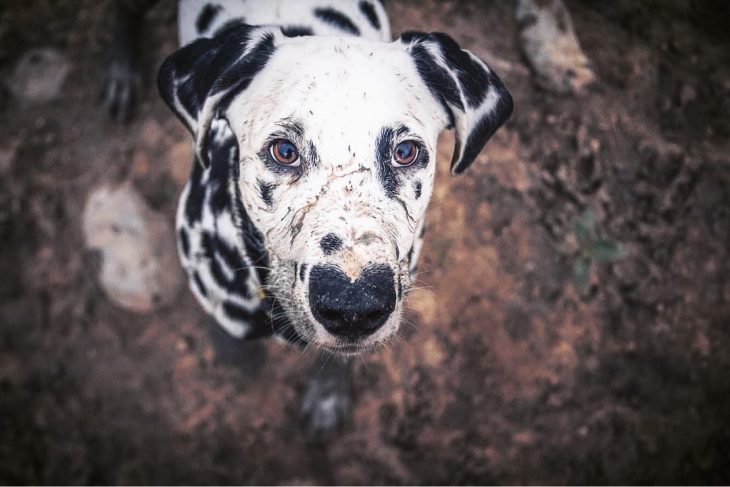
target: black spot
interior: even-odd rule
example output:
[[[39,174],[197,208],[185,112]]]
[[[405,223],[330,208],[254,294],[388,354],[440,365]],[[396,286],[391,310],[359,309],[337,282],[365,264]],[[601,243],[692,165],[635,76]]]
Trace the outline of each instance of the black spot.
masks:
[[[205,197],[205,188],[202,183],[201,180],[203,176],[204,170],[200,164],[194,163],[192,170],[191,177],[189,181],[189,190],[185,204],[185,217],[188,224],[191,225],[195,222],[200,221],[202,217],[202,208]]]
[[[360,11],[363,13],[371,25],[377,30],[379,30],[381,26],[374,7],[370,2],[362,0],[364,1],[360,1],[359,6]]]
[[[422,184],[420,180],[417,180],[413,182],[413,184],[414,194],[416,199],[420,198],[422,191]]]
[[[410,32],[403,35],[401,39],[407,43],[416,42],[410,49],[410,53],[416,65],[417,71],[429,90],[442,106],[449,119],[449,127],[454,125],[454,116],[451,106],[463,111],[464,107],[461,98],[459,88],[456,83],[446,70],[437,64],[425,46],[417,43],[417,42],[429,39],[426,34],[414,32]]]
[[[216,142],[212,142],[208,144],[208,159],[210,163],[210,172],[208,181],[208,185],[210,193],[209,201],[212,212],[217,215],[226,210],[230,210],[231,206],[231,199],[230,184],[232,180],[232,167],[237,167],[238,159],[238,146],[233,136],[230,136],[220,143]]]
[[[239,185],[234,185],[236,193],[236,197],[234,201],[235,213],[238,220],[238,225],[241,229],[243,235],[245,251],[259,276],[261,282],[266,282],[268,274],[268,267],[269,263],[268,254],[265,247],[263,235],[253,223],[246,213],[241,199]]]
[[[338,28],[343,31],[347,32],[356,36],[360,36],[360,31],[350,18],[338,10],[331,8],[318,8],[313,11],[315,16],[325,22]]]
[[[271,206],[273,202],[272,195],[273,191],[277,188],[278,184],[263,181],[259,180],[257,181],[261,199],[269,206]]]
[[[219,286],[233,293],[238,294],[248,299],[253,297],[248,285],[249,268],[238,250],[214,235],[207,233],[203,233],[201,241],[203,252],[208,262],[212,277]],[[221,262],[233,273],[232,278],[222,269]]]
[[[222,308],[225,315],[234,321],[241,321],[248,325],[254,325],[268,321],[268,318],[260,308],[253,311],[249,311],[236,303],[229,301],[222,302]],[[246,340],[270,336],[274,330],[266,326],[251,326],[245,335]]]
[[[179,233],[179,239],[181,246],[182,251],[184,256],[187,257],[189,256],[189,238],[187,232],[184,228],[181,228],[178,233]]]
[[[222,9],[221,5],[206,4],[200,12],[197,18],[196,23],[196,28],[199,34],[200,34],[207,30],[210,25],[215,18]]]
[[[330,255],[335,252],[341,249],[343,243],[341,239],[336,235],[332,233],[329,233],[323,237],[320,242],[320,246],[322,249],[325,255]]]
[[[309,152],[308,156],[309,162],[312,166],[316,166],[319,160],[318,152],[317,151],[315,146],[311,141],[309,144]]]
[[[243,27],[249,27],[246,23],[244,17],[239,17],[227,21],[216,30],[213,35],[216,37],[219,36],[225,36],[230,33],[240,29]]]
[[[440,45],[447,64],[452,71],[456,73],[467,102],[470,107],[475,108],[480,106],[485,97],[490,86],[490,73],[466,51],[462,50],[458,44],[452,38],[445,34],[439,33],[435,33],[431,35]]]
[[[265,65],[270,57],[274,54],[275,50],[274,38],[272,34],[268,32],[243,60],[235,64],[224,72],[220,78],[216,81],[211,91],[210,95],[214,95],[222,91],[227,91],[219,104],[219,112],[224,113],[234,98],[241,92],[247,88],[253,78]]]
[[[398,274],[397,291],[397,298],[401,298],[403,293],[402,282],[400,274]]]
[[[302,282],[304,282],[306,270],[307,268],[307,264],[304,263],[303,265],[302,263],[299,272],[299,277]]]
[[[384,127],[381,131],[376,142],[376,152],[378,176],[387,196],[391,198],[395,197],[400,186],[400,182],[391,163],[392,153],[392,147],[394,134],[394,130],[389,127]]]
[[[207,291],[203,284],[201,279],[197,272],[194,272],[192,278],[193,276],[193,281],[195,286],[198,291],[202,296],[206,297],[208,296]]]
[[[296,25],[282,26],[281,29],[282,33],[287,37],[293,37],[310,36],[314,35],[313,30],[309,27]]]

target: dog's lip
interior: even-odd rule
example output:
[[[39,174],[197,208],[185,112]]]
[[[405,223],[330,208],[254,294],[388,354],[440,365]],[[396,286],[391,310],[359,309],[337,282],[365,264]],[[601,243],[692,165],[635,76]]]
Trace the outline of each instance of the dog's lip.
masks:
[[[375,348],[375,344],[351,343],[340,343],[338,344],[321,344],[321,346],[331,352],[343,355],[354,356],[363,354],[371,351]]]

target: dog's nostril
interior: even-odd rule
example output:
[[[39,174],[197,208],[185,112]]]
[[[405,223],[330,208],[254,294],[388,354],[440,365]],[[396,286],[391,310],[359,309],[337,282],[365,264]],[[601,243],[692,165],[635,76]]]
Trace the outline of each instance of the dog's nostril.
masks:
[[[371,334],[385,323],[395,308],[396,301],[394,277],[392,270],[383,264],[366,268],[354,283],[339,268],[332,266],[314,266],[310,272],[309,293],[310,307],[315,318],[330,334],[351,338],[358,338]]]
[[[340,318],[340,314],[337,310],[329,309],[325,309],[320,309],[319,312],[322,317],[327,321],[335,321],[339,319]]]
[[[320,241],[320,245],[325,255],[330,255],[335,252],[341,249],[343,244],[342,240],[336,234],[330,233],[323,237]]]

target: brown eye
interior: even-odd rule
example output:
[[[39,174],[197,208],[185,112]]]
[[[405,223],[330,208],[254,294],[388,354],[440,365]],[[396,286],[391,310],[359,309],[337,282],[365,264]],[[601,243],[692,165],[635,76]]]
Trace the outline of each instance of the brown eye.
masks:
[[[395,161],[398,165],[405,166],[412,164],[418,156],[418,148],[415,142],[411,141],[403,141],[398,144],[395,148],[393,153],[393,157]]]
[[[290,166],[298,165],[299,155],[296,146],[291,141],[284,139],[277,139],[271,144],[270,149],[271,156],[280,164]]]

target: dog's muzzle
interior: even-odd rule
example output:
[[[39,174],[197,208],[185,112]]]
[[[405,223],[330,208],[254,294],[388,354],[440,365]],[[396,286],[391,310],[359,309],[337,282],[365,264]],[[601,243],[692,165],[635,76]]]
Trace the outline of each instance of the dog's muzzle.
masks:
[[[316,320],[332,335],[346,340],[355,341],[372,334],[385,324],[396,306],[396,296],[393,270],[383,264],[367,266],[356,280],[352,281],[339,267],[332,265],[317,265],[310,271],[309,294],[310,308]]]

